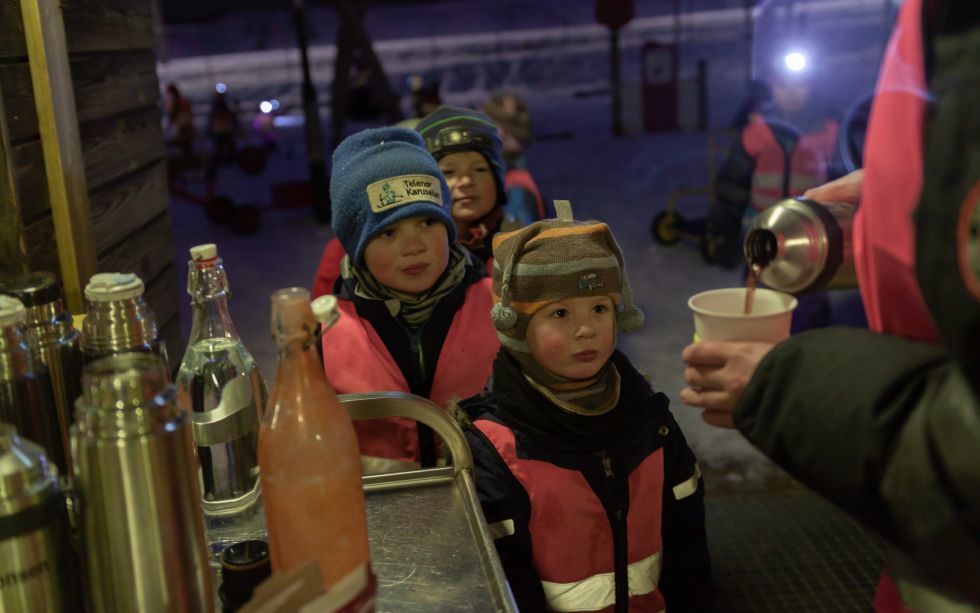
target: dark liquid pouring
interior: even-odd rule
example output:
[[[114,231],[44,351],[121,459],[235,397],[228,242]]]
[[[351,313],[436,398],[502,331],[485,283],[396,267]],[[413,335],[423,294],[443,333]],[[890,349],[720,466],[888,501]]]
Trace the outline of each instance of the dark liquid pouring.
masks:
[[[743,310],[743,315],[747,315],[751,314],[755,293],[759,277],[761,274],[763,267],[762,265],[756,263],[751,265],[749,273],[746,282],[746,289]]]

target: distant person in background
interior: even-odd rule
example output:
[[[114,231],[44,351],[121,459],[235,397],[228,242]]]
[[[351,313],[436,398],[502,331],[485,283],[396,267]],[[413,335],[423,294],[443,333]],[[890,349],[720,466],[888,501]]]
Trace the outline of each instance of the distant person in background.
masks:
[[[808,198],[857,204],[854,231],[855,261],[871,331],[831,328],[794,336],[778,344],[710,342],[694,343],[683,350],[687,388],[680,393],[683,402],[703,409],[705,422],[736,428],[779,465],[883,536],[894,551],[888,563],[896,582],[883,575],[873,606],[880,613],[976,611],[980,604],[980,170],[980,4],[973,0],[906,0],[888,46],[872,105],[863,169],[808,192]]]
[[[812,99],[814,72],[804,55],[791,53],[779,57],[770,70],[771,103],[760,103],[757,111],[747,113],[747,120],[715,180],[715,203],[708,215],[708,230],[715,242],[719,261],[724,265],[735,266],[741,259],[743,231],[757,214],[783,199],[802,195],[808,189],[822,184],[831,178],[831,169],[837,149],[838,123],[827,113],[815,108]],[[823,291],[798,296],[799,304],[793,315],[792,332],[828,325],[831,319],[829,296]]]
[[[208,163],[206,177],[212,181],[216,176],[218,166],[228,166],[235,162],[236,142],[239,132],[239,125],[237,115],[230,105],[224,92],[215,92],[207,122],[207,134],[211,140],[211,153]]]
[[[176,83],[170,83],[167,87],[164,99],[164,114],[166,118],[166,146],[175,148],[181,155],[188,156],[194,154],[194,140],[197,136],[197,131],[194,127],[194,112],[190,101],[181,94]]]
[[[454,243],[456,226],[450,214],[450,193],[439,167],[416,132],[402,128],[382,128],[358,132],[344,140],[334,152],[331,177],[332,227],[346,254],[341,261],[341,279],[337,286],[340,320],[323,334],[323,356],[326,375],[338,393],[405,392],[428,398],[444,407],[450,398],[465,398],[483,390],[499,345],[488,314],[492,305],[491,287],[481,262]],[[409,418],[357,420],[355,426],[366,473],[376,473],[434,466],[439,458],[439,444],[431,429]]]
[[[749,96],[736,113],[735,117],[732,123],[732,127],[739,130],[743,129],[753,120],[755,116],[761,112],[772,103],[772,88],[767,82],[758,79],[754,79],[750,82],[749,89]]]
[[[547,217],[546,206],[539,188],[528,168],[526,149],[533,141],[532,123],[526,102],[515,93],[506,93],[492,97],[483,107],[483,111],[496,123],[502,143],[506,172],[504,178],[504,189],[506,193],[507,203],[505,210],[506,215],[515,221],[517,228]]]
[[[442,104],[440,89],[441,85],[439,81],[435,80],[428,80],[421,75],[414,75],[409,78],[409,84],[411,100],[411,116],[417,118],[422,118],[434,111]]]

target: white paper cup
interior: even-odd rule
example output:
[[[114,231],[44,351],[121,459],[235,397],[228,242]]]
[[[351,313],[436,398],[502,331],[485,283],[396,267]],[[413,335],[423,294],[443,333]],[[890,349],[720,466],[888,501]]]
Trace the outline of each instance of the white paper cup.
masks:
[[[697,294],[688,299],[688,305],[694,314],[695,340],[706,341],[755,341],[776,343],[789,336],[792,313],[798,301],[791,295],[765,288],[756,288],[751,314],[743,315],[746,287],[709,290]]]

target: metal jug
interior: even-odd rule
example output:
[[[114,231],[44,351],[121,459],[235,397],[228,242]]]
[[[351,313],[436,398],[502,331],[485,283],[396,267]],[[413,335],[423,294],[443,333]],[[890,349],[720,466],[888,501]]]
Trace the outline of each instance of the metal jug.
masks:
[[[49,464],[41,447],[19,437],[12,425],[0,422],[0,611],[68,611],[69,592],[66,572],[70,553],[64,499],[61,493],[56,469]]]
[[[51,440],[61,440],[60,448],[48,448],[48,457],[57,464],[63,474],[71,474],[71,462],[69,444],[69,427],[71,423],[74,403],[81,392],[81,373],[83,362],[80,346],[80,332],[73,327],[72,317],[64,307],[63,297],[55,275],[47,272],[34,272],[0,283],[0,291],[18,298],[26,308],[26,327],[37,343],[37,356],[47,369],[53,399],[56,411],[50,425],[57,430],[50,435]]]
[[[743,247],[746,264],[750,267],[761,267],[759,278],[767,287],[788,293],[801,293],[823,289],[843,289],[856,287],[857,283],[853,257],[852,228],[855,205],[839,203],[820,203],[806,199],[784,199],[755,216],[746,234]]]
[[[166,364],[160,356],[146,353],[131,353],[112,356],[87,364],[82,375],[83,394],[76,404],[76,418],[72,430],[76,494],[92,609],[98,611],[210,611],[213,607],[194,450],[189,415],[176,406],[174,389],[169,384]]]

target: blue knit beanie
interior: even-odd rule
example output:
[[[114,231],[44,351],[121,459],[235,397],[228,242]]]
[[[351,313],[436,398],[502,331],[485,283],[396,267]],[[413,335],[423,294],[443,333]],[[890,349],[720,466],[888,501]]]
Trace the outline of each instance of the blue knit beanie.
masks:
[[[422,136],[429,151],[436,160],[452,153],[474,151],[482,154],[491,167],[497,190],[496,205],[507,205],[507,200],[504,185],[505,164],[503,158],[503,146],[497,131],[497,127],[491,118],[481,112],[459,107],[441,106],[418,122],[416,129]]]
[[[364,251],[369,241],[391,225],[410,217],[431,217],[446,225],[450,246],[456,239],[455,225],[450,214],[451,195],[438,164],[427,151],[418,133],[404,128],[386,127],[360,131],[345,139],[334,151],[330,187],[332,206],[332,228],[345,251],[352,256],[355,265],[362,266]]]

